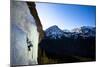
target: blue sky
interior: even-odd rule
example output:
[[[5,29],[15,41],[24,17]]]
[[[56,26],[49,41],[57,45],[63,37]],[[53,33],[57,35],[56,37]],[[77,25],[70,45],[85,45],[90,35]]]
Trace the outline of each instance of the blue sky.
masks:
[[[47,3],[36,3],[36,8],[40,19],[43,26],[43,28],[44,30],[50,27],[51,26],[56,25],[60,28],[63,29],[67,29],[71,30],[71,29],[83,26],[95,26],[96,21],[94,20],[96,20],[95,16],[96,18],[95,14],[96,16],[96,7],[94,6],[87,6],[77,5],[73,5],[69,4],[71,5],[68,4],[64,5],[66,4],[61,4]]]

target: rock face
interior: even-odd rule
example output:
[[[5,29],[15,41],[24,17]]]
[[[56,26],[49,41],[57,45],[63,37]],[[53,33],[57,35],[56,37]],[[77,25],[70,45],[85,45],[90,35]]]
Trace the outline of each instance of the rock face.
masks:
[[[42,26],[42,25],[38,16],[37,9],[36,11],[36,6],[34,2],[27,2],[28,6],[33,17],[35,18],[36,24],[38,27],[37,26],[37,30],[39,33],[39,43],[40,43],[44,36],[44,32]],[[44,52],[40,47],[40,45],[38,45],[38,64],[42,64],[41,63],[42,60],[40,59],[44,58],[42,56]]]
[[[38,60],[37,62],[38,56],[38,44],[42,38],[43,37],[43,33],[42,26],[39,19],[37,12],[35,8],[35,4],[32,2],[33,3],[29,3],[18,1],[11,1],[11,65],[25,65],[34,64],[38,64]]]
[[[28,6],[33,17],[35,18],[36,24],[38,26],[37,29],[39,33],[39,43],[41,41],[44,36],[44,34],[43,30],[42,25],[38,16],[37,9],[36,11],[36,6],[34,2],[27,2]]]

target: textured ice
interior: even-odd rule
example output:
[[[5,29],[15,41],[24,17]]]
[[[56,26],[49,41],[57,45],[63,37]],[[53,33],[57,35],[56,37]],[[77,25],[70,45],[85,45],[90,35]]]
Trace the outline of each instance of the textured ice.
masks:
[[[11,64],[14,65],[25,65],[34,64],[38,64],[37,61],[38,44],[38,38],[39,40],[38,36],[39,37],[37,30],[37,27],[35,23],[34,17],[31,15],[27,5],[25,2],[18,1],[14,1],[12,2],[11,3]],[[31,46],[31,51],[28,51],[27,43],[26,39],[28,38],[30,40],[33,46],[32,48]]]

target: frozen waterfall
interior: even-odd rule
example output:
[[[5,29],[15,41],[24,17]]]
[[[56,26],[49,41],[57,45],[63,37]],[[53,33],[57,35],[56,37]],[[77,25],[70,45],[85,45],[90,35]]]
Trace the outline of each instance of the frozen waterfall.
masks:
[[[11,65],[25,65],[34,64],[38,64],[37,60],[38,48],[38,44],[39,34],[37,30],[37,28],[34,17],[32,16],[26,3],[27,2],[16,1],[12,1],[11,4]],[[27,37],[31,43],[32,47],[31,46],[29,51],[28,48]]]

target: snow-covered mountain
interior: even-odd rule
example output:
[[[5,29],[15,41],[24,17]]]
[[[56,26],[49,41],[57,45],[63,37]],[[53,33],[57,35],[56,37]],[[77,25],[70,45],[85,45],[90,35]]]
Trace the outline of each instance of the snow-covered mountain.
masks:
[[[84,33],[91,32],[89,31],[94,31],[95,33],[95,27],[85,26],[83,26],[79,28],[75,28],[71,30],[71,32]]]
[[[78,33],[82,33],[81,28],[75,28],[71,30],[71,32]]]
[[[63,30],[65,33],[70,32],[70,30],[65,29]]]
[[[70,31],[66,29],[67,30],[62,30],[57,26],[55,25],[50,27],[45,31],[46,37],[47,37],[55,39],[65,37],[70,37],[68,38],[72,37],[76,39],[77,38],[80,36],[84,38],[92,36],[93,38],[95,35],[96,28],[94,27],[84,26],[79,28],[75,28]]]
[[[95,33],[96,29],[97,28],[88,26],[84,26],[82,27],[73,29],[73,30],[70,31],[74,33],[80,34],[80,36],[87,37],[91,36],[95,36],[96,32]]]
[[[59,28],[57,28],[59,27],[55,25],[53,26],[52,26],[45,31],[47,37],[54,38],[54,39],[61,38],[64,34],[64,32]]]

